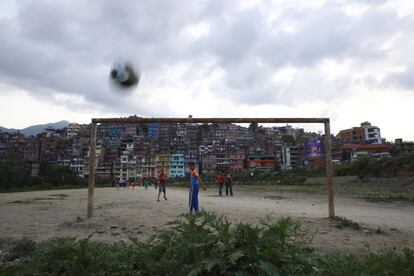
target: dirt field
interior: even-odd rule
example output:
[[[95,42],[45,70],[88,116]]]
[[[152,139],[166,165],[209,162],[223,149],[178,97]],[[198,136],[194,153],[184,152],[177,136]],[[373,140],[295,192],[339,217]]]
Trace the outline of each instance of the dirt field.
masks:
[[[147,192],[141,187],[137,187],[135,191],[129,189],[97,188],[95,192],[95,216],[91,219],[86,219],[87,189],[81,189],[0,194],[0,236],[5,240],[19,239],[26,237],[37,241],[66,236],[86,237],[93,234],[93,239],[108,242],[124,240],[128,241],[130,237],[145,239],[157,229],[180,214],[187,211],[188,193],[186,189],[176,188],[168,188],[168,201],[156,202],[156,192],[152,186]],[[336,197],[336,216],[346,217],[358,223],[362,228],[358,230],[347,227],[341,229],[337,228],[339,222],[327,219],[327,204],[325,196],[305,194],[276,192],[271,189],[257,189],[235,186],[235,197],[218,197],[215,188],[200,193],[200,205],[204,210],[216,212],[234,220],[256,223],[268,213],[275,219],[282,216],[291,216],[300,220],[313,238],[312,246],[329,252],[338,251],[358,253],[374,252],[386,248],[401,248],[406,246],[414,249],[414,205],[406,203],[373,203],[353,198]]]

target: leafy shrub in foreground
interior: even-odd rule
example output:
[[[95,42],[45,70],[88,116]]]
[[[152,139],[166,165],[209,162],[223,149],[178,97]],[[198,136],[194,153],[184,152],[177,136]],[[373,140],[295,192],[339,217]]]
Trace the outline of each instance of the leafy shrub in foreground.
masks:
[[[224,218],[211,213],[202,212],[194,215],[182,215],[169,224],[168,228],[160,231],[146,242],[103,244],[86,239],[79,240],[70,238],[56,239],[36,246],[35,251],[27,258],[0,265],[0,275],[414,275],[414,251],[407,249],[401,254],[394,252],[388,252],[378,255],[374,254],[362,259],[352,255],[337,254],[332,256],[316,252],[309,248],[305,233],[300,230],[300,225],[290,218],[283,218],[272,224],[268,218],[263,220],[256,226],[244,223],[232,224]]]
[[[173,275],[185,275],[189,273],[202,274],[218,274],[225,271],[229,273],[244,272],[252,274],[268,271],[283,271],[291,273],[296,273],[310,267],[307,263],[311,251],[301,246],[305,244],[304,236],[299,227],[298,223],[289,218],[280,219],[276,224],[264,220],[258,227],[243,223],[237,223],[234,227],[225,219],[209,213],[201,213],[196,215],[185,215],[170,224],[171,228],[158,234],[145,246],[141,247],[143,255],[138,255],[137,263],[141,262],[139,266],[144,267],[147,273],[165,275],[174,271]]]

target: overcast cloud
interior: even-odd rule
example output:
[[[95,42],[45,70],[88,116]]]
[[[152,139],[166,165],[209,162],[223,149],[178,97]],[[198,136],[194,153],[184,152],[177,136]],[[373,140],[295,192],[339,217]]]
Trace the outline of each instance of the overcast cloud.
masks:
[[[143,116],[212,116],[289,117],[315,116],[332,117],[334,131],[357,125],[366,119],[381,127],[384,136],[390,139],[401,137],[414,141],[414,128],[405,127],[414,116],[414,8],[410,1],[361,0],[323,1],[228,1],[222,0],[204,1],[85,1],[8,0],[0,2],[0,125],[8,127],[22,127],[36,123],[65,119],[87,123],[91,116],[123,116],[135,114]],[[108,76],[111,65],[119,57],[132,61],[143,72],[139,87],[131,93],[119,94],[108,84]]]

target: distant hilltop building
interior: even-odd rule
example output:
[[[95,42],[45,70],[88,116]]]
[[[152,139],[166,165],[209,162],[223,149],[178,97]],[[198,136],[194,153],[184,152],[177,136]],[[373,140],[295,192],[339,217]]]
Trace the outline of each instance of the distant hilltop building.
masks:
[[[81,126],[79,124],[75,123],[70,123],[68,126],[66,132],[67,130],[67,138],[72,138],[76,136],[77,136],[81,129]]]
[[[414,142],[411,142],[403,141],[403,139],[399,138],[400,139],[395,139],[395,154],[398,155],[414,155]]]
[[[362,123],[360,127],[353,127],[349,129],[341,130],[338,135],[340,139],[343,143],[363,143],[382,144],[382,140],[381,135],[380,128],[376,126],[372,126],[370,122],[366,121]]]

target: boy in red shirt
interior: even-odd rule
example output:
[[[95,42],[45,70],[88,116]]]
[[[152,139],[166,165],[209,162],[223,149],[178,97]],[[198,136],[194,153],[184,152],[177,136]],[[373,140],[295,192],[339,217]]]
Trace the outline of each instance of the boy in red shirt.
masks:
[[[158,197],[157,201],[160,201],[160,196],[162,191],[164,195],[164,199],[167,200],[166,193],[166,187],[165,185],[167,176],[164,171],[164,169],[162,169],[159,176],[158,180],[159,188]]]
[[[219,187],[219,196],[222,196],[222,190],[224,182],[224,177],[222,171],[218,171],[218,173],[216,177],[216,183]]]

